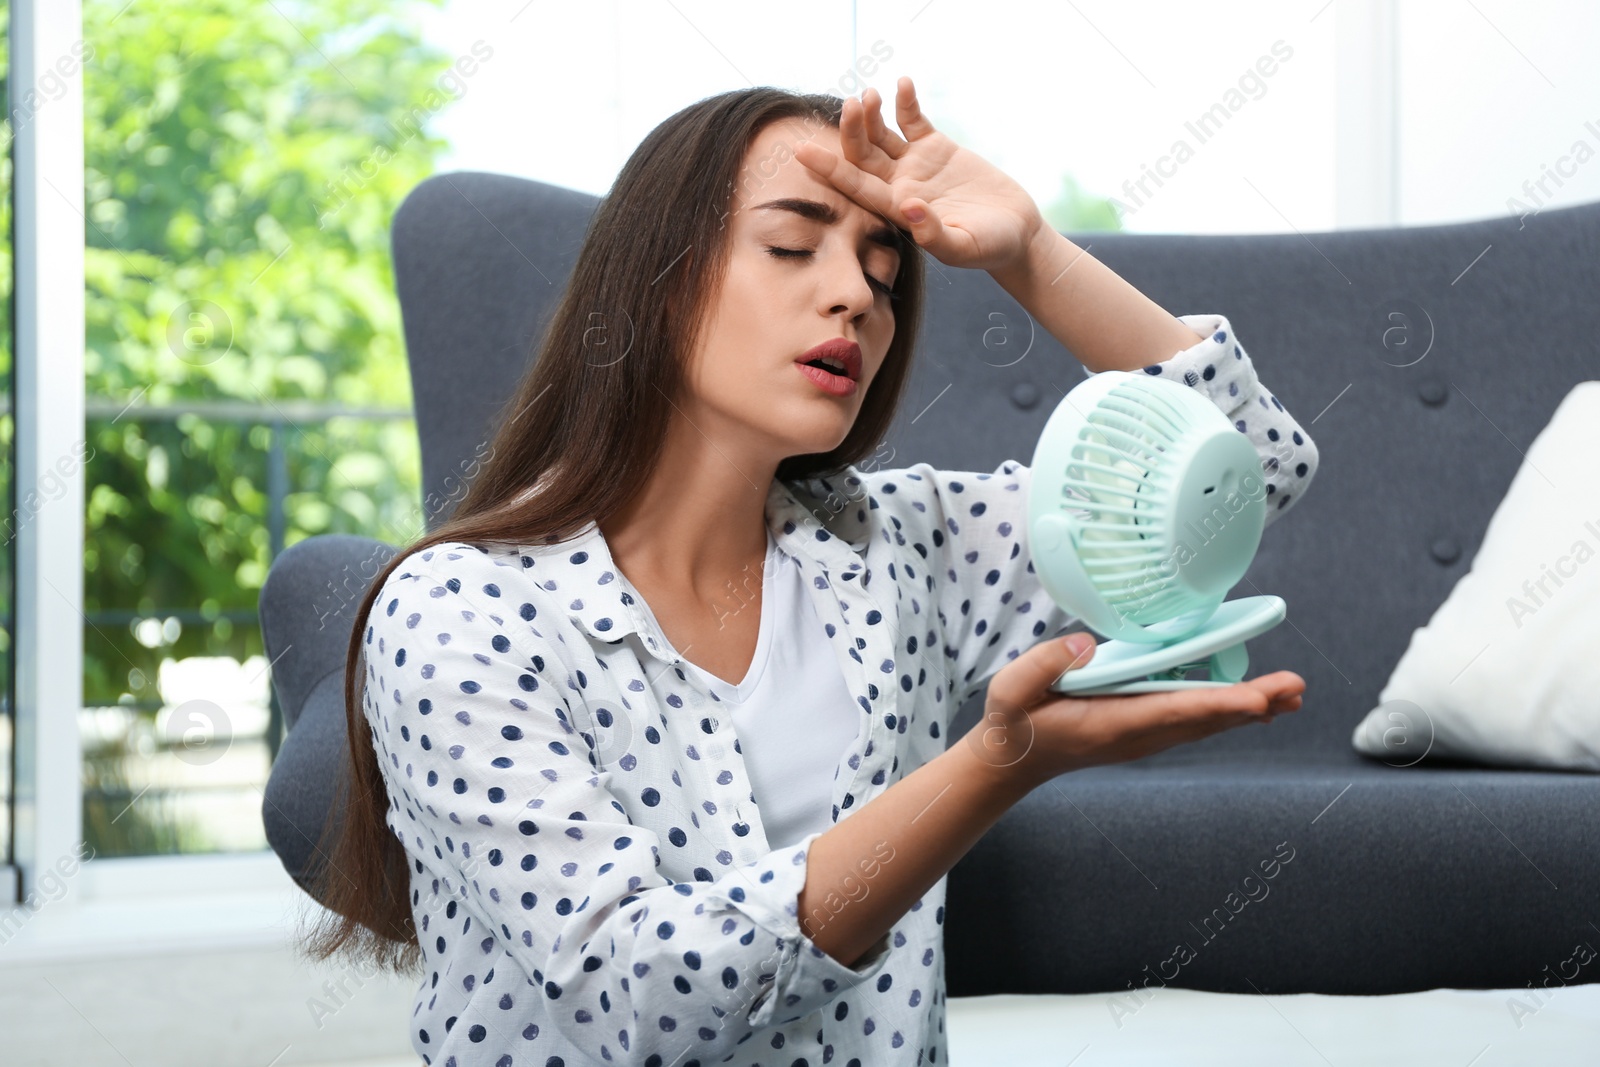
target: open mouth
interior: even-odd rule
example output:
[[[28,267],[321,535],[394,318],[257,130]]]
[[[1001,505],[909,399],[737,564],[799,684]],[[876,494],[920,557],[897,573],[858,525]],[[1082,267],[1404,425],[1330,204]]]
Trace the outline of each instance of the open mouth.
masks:
[[[806,361],[803,365],[819,368],[840,377],[847,377],[847,371],[842,360],[831,357],[824,357]]]

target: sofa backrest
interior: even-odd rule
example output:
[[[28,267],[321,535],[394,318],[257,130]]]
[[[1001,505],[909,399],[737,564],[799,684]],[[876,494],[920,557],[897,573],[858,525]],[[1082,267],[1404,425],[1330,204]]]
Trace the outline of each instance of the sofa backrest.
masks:
[[[1348,747],[1352,728],[1370,708],[1409,641],[1469,567],[1490,518],[1534,438],[1572,385],[1600,375],[1600,202],[1515,218],[1423,227],[1261,235],[1187,236],[1097,232],[1067,235],[1174,315],[1213,312],[1227,315],[1269,389],[1314,437],[1321,465],[1305,499],[1268,530],[1252,567],[1231,595],[1277,594],[1287,601],[1287,622],[1249,642],[1250,676],[1290,668],[1308,681],[1303,709],[1263,730],[1232,730],[1202,744],[1247,749]],[[429,529],[450,512],[569,275],[598,197],[534,181],[485,172],[439,174],[416,187],[394,216],[392,248],[416,403]],[[984,272],[949,268],[929,258],[927,310],[913,378],[881,463],[893,468],[925,461],[945,470],[990,471],[1006,458],[1029,462],[1038,433],[1059,399],[1085,376],[1079,363]],[[975,718],[970,704],[951,731],[957,737]],[[1480,651],[1462,649],[1462,666]]]

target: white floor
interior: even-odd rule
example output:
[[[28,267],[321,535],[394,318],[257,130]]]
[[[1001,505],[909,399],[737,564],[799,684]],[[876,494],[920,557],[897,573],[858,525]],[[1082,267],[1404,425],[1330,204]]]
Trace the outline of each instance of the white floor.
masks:
[[[1270,1063],[1278,1067],[1364,1067],[1368,1065],[1419,1067],[1549,1067],[1600,1063],[1600,984],[1559,989],[1530,1015],[1520,1013],[1521,1028],[1506,1002],[1512,991],[1442,990],[1380,998],[1349,998],[1318,996],[1239,997],[1167,989],[1116,1028],[1102,997],[988,997],[951,1000],[948,1020],[952,1067],[1091,1067],[1116,1064],[1120,1067],[1237,1067],[1242,1063]],[[416,1067],[416,1061],[405,1057],[362,1061],[334,1061],[312,1067]]]
[[[1539,1002],[1527,991],[1437,991],[1373,998],[1225,995],[1159,988],[1142,1005],[1108,995],[964,998],[951,1000],[948,1024],[953,1067],[1055,1067],[1228,1065],[1269,1063],[1283,1067],[1355,1067],[1370,1064],[1438,1065],[1445,1067],[1600,1064],[1600,984],[1555,988]],[[417,1067],[403,1029],[412,993],[409,981],[357,980],[339,969],[306,967],[285,948],[160,955],[55,962],[21,961],[0,951],[0,1063],[39,1067],[312,1067]],[[1519,1018],[1508,1004],[1513,997],[1525,1003]]]
[[[1167,989],[1116,1028],[1102,997],[988,997],[951,1000],[948,1021],[953,1067],[1000,1064],[1010,1067],[1145,1067],[1236,1067],[1241,1063],[1270,1063],[1278,1067],[1353,1067],[1403,1065],[1410,1067],[1487,1067],[1600,1064],[1600,985],[1559,989],[1531,1014],[1514,1014],[1506,1005],[1511,992],[1442,990],[1380,998],[1348,998],[1319,996],[1237,997]],[[330,1062],[313,1067],[417,1067],[410,1057],[375,1060]]]
[[[1486,1067],[1600,1064],[1600,985],[1561,987],[1516,1013],[1507,1005],[1515,991],[1440,990],[1382,997],[1222,995],[1161,988],[1131,1015],[1112,1011],[1109,996],[1045,997],[991,997],[951,1000],[948,1022],[953,1067],[1002,1063],[1010,1067],[1142,1067],[1146,1065],[1201,1067],[1270,1063],[1278,1067],[1361,1067],[1365,1065],[1437,1065],[1441,1067]]]

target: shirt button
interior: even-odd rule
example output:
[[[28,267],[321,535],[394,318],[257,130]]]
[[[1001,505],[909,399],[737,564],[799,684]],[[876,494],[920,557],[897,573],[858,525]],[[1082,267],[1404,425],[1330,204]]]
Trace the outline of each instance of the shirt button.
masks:
[[[725,754],[724,746],[719,742],[712,742],[707,747],[707,753],[713,759],[722,759]]]

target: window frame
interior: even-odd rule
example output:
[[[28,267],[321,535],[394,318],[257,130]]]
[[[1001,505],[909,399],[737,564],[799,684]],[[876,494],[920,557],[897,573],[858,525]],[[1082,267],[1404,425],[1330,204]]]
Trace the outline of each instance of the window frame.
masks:
[[[16,897],[27,902],[59,858],[73,856],[81,833],[81,758],[76,711],[81,705],[81,628],[84,492],[84,470],[72,462],[84,429],[84,142],[82,69],[70,49],[83,35],[80,0],[13,0],[9,40],[13,138],[15,498],[18,502],[15,576],[14,773],[12,796]],[[35,88],[47,73],[64,89],[58,97],[44,99]],[[62,487],[58,498],[41,490],[47,468]],[[68,879],[59,897],[64,903],[77,895],[76,879]]]
[[[1335,53],[1335,225],[1339,230],[1399,226],[1398,67],[1400,61],[1397,0],[1338,0],[1335,11],[1323,13],[1337,18]]]

